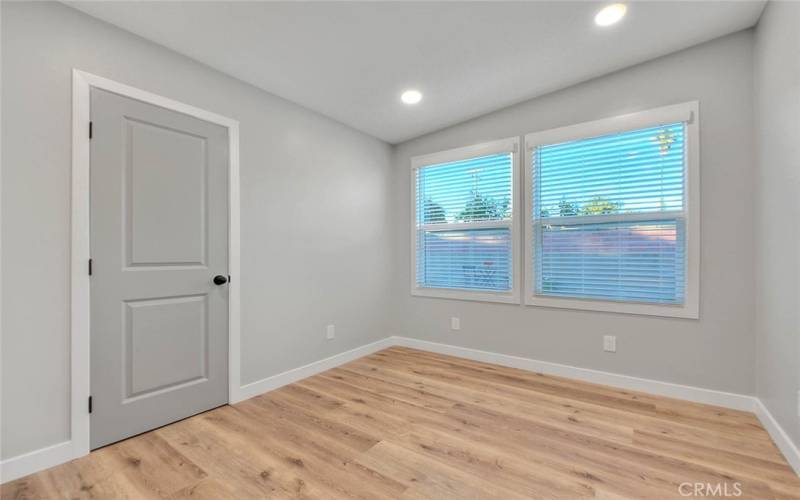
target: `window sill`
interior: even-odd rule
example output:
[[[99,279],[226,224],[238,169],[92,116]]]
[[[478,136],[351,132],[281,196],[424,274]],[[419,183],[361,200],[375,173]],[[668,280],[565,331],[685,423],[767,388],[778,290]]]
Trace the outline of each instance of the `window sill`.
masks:
[[[627,302],[607,301],[588,299],[567,298],[530,295],[526,297],[526,305],[546,307],[572,309],[652,316],[669,317],[692,319],[699,319],[699,306],[696,301],[687,300],[684,305],[665,305]]]
[[[507,292],[498,292],[484,291],[465,289],[453,289],[412,287],[411,292],[411,296],[439,298],[457,300],[500,303],[519,304],[520,302],[519,294],[515,291]]]

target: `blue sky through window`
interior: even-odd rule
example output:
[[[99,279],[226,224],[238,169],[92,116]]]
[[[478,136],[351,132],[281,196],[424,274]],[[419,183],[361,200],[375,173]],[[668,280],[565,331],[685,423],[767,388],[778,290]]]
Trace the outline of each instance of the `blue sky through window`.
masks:
[[[534,153],[536,200],[534,216],[547,217],[586,215],[597,215],[605,213],[634,213],[683,210],[685,140],[683,122],[538,147]]]
[[[505,153],[424,167],[417,171],[417,223],[428,223],[461,222],[510,218],[511,213],[512,165],[512,153]]]

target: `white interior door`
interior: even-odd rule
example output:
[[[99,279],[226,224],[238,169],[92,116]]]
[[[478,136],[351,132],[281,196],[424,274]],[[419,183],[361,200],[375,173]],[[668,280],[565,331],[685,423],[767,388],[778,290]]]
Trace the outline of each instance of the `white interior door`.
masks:
[[[187,115],[99,89],[91,89],[91,267],[91,447],[96,448],[226,403],[228,398],[228,129]]]

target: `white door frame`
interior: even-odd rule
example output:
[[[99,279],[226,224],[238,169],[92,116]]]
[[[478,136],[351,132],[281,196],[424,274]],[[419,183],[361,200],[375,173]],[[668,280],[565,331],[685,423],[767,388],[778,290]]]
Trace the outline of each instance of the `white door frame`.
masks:
[[[89,133],[90,111],[90,89],[96,88],[175,111],[228,128],[229,146],[229,272],[231,278],[229,285],[229,403],[241,401],[240,376],[240,192],[239,167],[239,125],[238,121],[73,68],[72,179],[71,216],[71,312],[70,339],[71,435],[70,439],[73,449],[73,458],[87,454],[90,450],[90,416],[88,412],[88,399],[90,395],[90,281],[88,274],[88,262],[90,255],[90,147]]]

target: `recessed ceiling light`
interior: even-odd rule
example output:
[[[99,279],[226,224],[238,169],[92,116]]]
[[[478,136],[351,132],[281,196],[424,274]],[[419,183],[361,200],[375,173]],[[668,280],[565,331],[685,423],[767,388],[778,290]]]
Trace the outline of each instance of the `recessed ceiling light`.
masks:
[[[619,3],[614,3],[603,8],[595,15],[595,23],[600,26],[609,26],[614,24],[621,20],[625,16],[627,8],[625,4]]]
[[[401,95],[401,101],[407,105],[411,105],[416,104],[420,102],[422,98],[422,94],[418,90],[411,89],[404,91]]]

